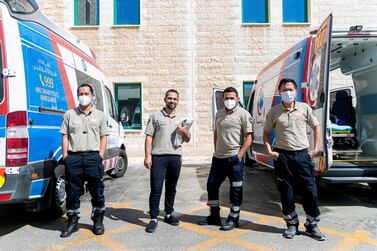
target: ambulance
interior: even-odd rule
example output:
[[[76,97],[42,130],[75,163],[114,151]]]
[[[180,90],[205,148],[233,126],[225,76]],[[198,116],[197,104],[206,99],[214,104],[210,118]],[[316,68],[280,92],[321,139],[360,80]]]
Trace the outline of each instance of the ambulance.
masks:
[[[52,215],[59,216],[65,212],[65,180],[61,144],[62,137],[59,131],[64,112],[78,105],[76,92],[79,85],[86,83],[93,85],[95,93],[95,107],[107,115],[110,134],[108,138],[108,144],[103,163],[107,174],[114,177],[122,177],[127,169],[127,159],[123,128],[120,123],[111,92],[106,86],[105,77],[97,65],[94,53],[76,37],[60,28],[41,12],[35,0],[0,0],[0,67],[2,73],[0,79],[0,206],[17,203],[23,204],[27,210],[34,211],[45,210]]]
[[[329,15],[318,29],[286,51],[269,64],[258,74],[256,83],[250,94],[247,109],[252,115],[254,119],[254,141],[251,154],[247,157],[272,168],[273,160],[267,153],[263,143],[263,128],[268,111],[273,107],[281,103],[278,88],[279,81],[283,78],[290,78],[295,80],[298,85],[297,100],[309,104],[313,109],[316,116],[320,120],[321,136],[320,151],[314,159],[316,173],[320,180],[331,183],[368,183],[372,189],[377,190],[377,31],[364,29],[361,25],[353,26],[346,30],[332,31],[332,15]],[[313,131],[308,128],[307,133],[312,146],[313,140]],[[275,143],[275,132],[270,134],[270,142]]]

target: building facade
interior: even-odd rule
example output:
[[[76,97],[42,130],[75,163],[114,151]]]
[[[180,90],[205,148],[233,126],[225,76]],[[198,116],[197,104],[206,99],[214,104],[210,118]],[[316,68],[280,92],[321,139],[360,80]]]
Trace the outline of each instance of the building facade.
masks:
[[[130,120],[124,125],[128,147],[141,155],[143,155],[144,129],[150,114],[163,106],[163,95],[168,88],[176,88],[180,93],[179,111],[196,120],[192,130],[192,140],[185,149],[193,155],[211,155],[213,150],[212,111],[212,89],[233,86],[238,89],[243,100],[260,70],[281,53],[306,36],[312,30],[318,27],[323,19],[332,12],[334,17],[334,28],[346,28],[352,25],[377,26],[377,0],[364,1],[360,0],[162,0],[39,0],[38,2],[43,12],[60,25],[69,30],[93,49],[97,56],[98,62],[108,79],[108,85],[114,94],[118,109],[126,107]]]

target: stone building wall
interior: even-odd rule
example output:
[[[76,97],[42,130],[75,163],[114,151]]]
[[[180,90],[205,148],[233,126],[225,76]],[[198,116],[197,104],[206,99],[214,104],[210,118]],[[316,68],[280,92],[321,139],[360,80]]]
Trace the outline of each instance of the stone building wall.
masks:
[[[97,56],[98,62],[108,79],[108,85],[113,91],[115,83],[142,83],[142,102],[143,130],[150,114],[163,105],[163,93],[169,88],[177,88],[180,94],[179,110],[196,120],[193,130],[193,139],[186,149],[191,149],[193,154],[212,154],[212,88],[219,87],[235,86],[242,92],[243,81],[254,80],[261,69],[277,56],[307,35],[309,31],[318,27],[323,19],[332,11],[334,18],[334,26],[347,28],[354,24],[372,25],[377,22],[377,1],[347,0],[311,0],[309,10],[309,24],[282,24],[282,0],[270,0],[269,24],[257,25],[242,25],[241,0],[141,0],[141,26],[113,26],[113,0],[100,0],[100,25],[95,27],[73,27],[74,17],[73,0],[39,0],[40,7],[51,19],[72,32],[93,49]],[[143,131],[126,132],[128,144],[142,153]]]

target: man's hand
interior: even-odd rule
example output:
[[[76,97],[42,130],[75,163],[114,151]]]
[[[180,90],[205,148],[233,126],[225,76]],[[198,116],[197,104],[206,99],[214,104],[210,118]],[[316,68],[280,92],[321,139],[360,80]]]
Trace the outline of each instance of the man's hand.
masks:
[[[177,133],[180,133],[178,134],[183,135],[186,131],[184,127],[178,126],[176,129]]]
[[[238,160],[241,161],[243,157],[243,156],[244,155],[239,152],[237,155]]]
[[[276,161],[278,159],[279,155],[279,153],[274,151],[273,151],[268,154]]]
[[[318,151],[317,149],[312,149],[314,150],[309,151],[309,155],[312,160],[316,155],[317,155]]]
[[[148,169],[150,169],[152,165],[152,163],[151,156],[146,156],[144,160],[144,166]]]

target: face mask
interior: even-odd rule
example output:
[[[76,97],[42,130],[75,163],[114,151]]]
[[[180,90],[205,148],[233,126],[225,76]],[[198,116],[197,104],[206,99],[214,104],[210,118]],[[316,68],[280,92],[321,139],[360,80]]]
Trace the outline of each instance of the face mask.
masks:
[[[224,106],[227,108],[225,109],[231,110],[235,108],[237,104],[236,100],[235,100],[228,99],[224,101]]]
[[[283,102],[287,103],[291,103],[295,101],[296,96],[296,92],[294,91],[284,91],[286,92],[281,92],[280,96],[281,96]]]
[[[91,104],[92,100],[89,96],[81,95],[81,97],[80,95],[78,99],[80,104],[80,105],[85,106],[89,106],[87,105]]]

